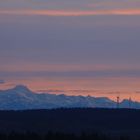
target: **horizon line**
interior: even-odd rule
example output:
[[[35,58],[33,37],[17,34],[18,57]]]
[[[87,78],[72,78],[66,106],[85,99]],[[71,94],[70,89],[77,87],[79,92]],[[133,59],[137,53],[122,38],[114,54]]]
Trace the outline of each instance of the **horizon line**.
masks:
[[[46,89],[46,92],[44,89],[45,92],[34,91],[26,85],[22,84],[19,84],[15,85],[11,87],[1,90],[0,91],[12,90],[18,88],[23,88],[21,87],[25,88],[34,94],[49,94],[58,96],[63,95],[69,97],[74,97],[72,96],[77,97],[81,96],[87,98],[85,97],[98,98],[106,98],[112,101],[117,103],[117,101],[110,98],[106,96],[100,96],[86,95],[79,94],[77,95],[73,95],[69,94],[71,95],[68,94],[68,95],[65,93],[61,93],[57,94],[50,92],[49,93]],[[120,102],[120,103],[126,100],[128,100],[129,100],[130,96],[128,99],[126,98],[122,98]],[[140,101],[132,100],[131,101],[140,103]],[[71,91],[69,90],[64,90],[66,91],[62,91],[64,92]],[[77,91],[78,91],[78,89],[76,89]],[[83,91],[81,90],[79,90],[79,91]],[[118,96],[119,95],[115,96],[118,97]]]

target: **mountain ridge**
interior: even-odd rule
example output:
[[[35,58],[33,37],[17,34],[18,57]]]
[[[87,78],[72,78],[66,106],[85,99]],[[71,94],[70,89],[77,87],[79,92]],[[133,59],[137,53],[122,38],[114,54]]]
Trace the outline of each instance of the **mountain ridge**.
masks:
[[[30,90],[29,88],[23,85],[18,85],[13,88],[5,90],[0,90],[0,110],[15,110],[42,109],[64,108],[75,108],[79,107],[84,108],[88,107],[97,108],[116,108],[117,104],[116,102],[106,97],[101,97],[83,96],[70,96],[63,94],[56,95],[56,94],[45,93],[41,93],[39,94]],[[125,99],[121,102],[120,103],[120,108],[130,108],[130,104],[131,106],[131,108],[140,109],[140,103],[138,102],[130,101],[126,99]]]

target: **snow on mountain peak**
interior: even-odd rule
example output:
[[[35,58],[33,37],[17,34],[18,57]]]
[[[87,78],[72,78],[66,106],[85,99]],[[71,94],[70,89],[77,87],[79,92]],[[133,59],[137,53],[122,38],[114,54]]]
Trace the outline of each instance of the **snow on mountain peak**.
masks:
[[[96,97],[86,96],[88,97],[82,96],[70,96],[63,94],[58,95],[50,94],[38,94],[34,92],[33,92],[25,86],[23,85],[17,85],[17,86],[11,89],[2,91],[0,93],[0,110],[3,109],[15,109],[13,110],[22,109],[43,109],[58,108],[63,107],[67,108],[76,107],[85,107],[112,108],[116,108],[116,102],[109,99],[110,98],[102,97]],[[130,105],[130,101],[126,100],[124,100],[124,101],[120,103],[120,108],[129,108],[130,106],[131,105],[131,108],[136,108],[140,109],[140,103],[131,101],[131,103]]]
[[[30,88],[29,90],[26,86],[22,85],[17,85],[17,86],[13,88],[13,89],[17,91],[30,92]]]

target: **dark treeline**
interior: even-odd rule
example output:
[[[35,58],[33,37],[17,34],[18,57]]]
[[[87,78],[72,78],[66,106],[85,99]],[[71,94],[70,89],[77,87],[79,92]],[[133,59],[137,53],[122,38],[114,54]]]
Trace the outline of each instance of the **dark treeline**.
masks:
[[[53,132],[79,133],[84,132],[93,132],[97,130],[101,131],[102,132],[107,132],[122,133],[122,132],[130,134],[130,132],[136,135],[137,134],[135,133],[140,134],[140,110],[128,109],[104,109],[82,108],[77,108],[67,109],[61,108],[63,109],[42,110],[36,110],[14,111],[0,111],[0,132],[12,132],[10,131],[19,132],[28,132],[26,131],[33,132],[47,132],[50,130]]]
[[[46,134],[42,135],[41,134],[26,132],[28,133],[17,133],[13,132],[8,134],[0,133],[0,140],[130,140],[130,138],[129,137],[121,136],[117,137],[113,137],[101,134],[99,135],[98,133],[94,133],[90,134],[82,133],[79,135],[72,134],[60,133],[52,133],[51,131]]]
[[[114,140],[118,138],[117,140],[128,140],[128,137],[134,140],[136,139],[140,140],[140,110],[130,109],[104,109],[82,108],[74,108],[68,109],[60,108],[62,109],[42,110],[36,110],[14,111],[0,111],[0,140],[17,140],[15,139],[21,140],[28,139],[33,140],[31,139],[38,140],[54,140],[58,139],[65,140],[78,140]],[[119,136],[128,136],[127,138]],[[94,135],[93,132],[97,132]],[[55,133],[50,133],[50,131],[53,132]],[[81,136],[79,135],[84,132]],[[30,132],[32,133],[25,133]]]

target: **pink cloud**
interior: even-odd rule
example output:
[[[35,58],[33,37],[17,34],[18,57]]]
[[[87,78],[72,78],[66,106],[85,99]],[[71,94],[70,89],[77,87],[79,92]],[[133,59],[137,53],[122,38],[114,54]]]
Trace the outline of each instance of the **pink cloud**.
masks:
[[[0,10],[0,14],[16,15],[36,15],[51,16],[88,16],[103,15],[140,15],[140,9],[124,9],[120,10],[122,9],[114,10],[89,10],[91,11],[87,10],[86,11],[80,10],[75,11],[71,10],[67,11],[68,10],[32,10],[28,9],[30,10]]]

